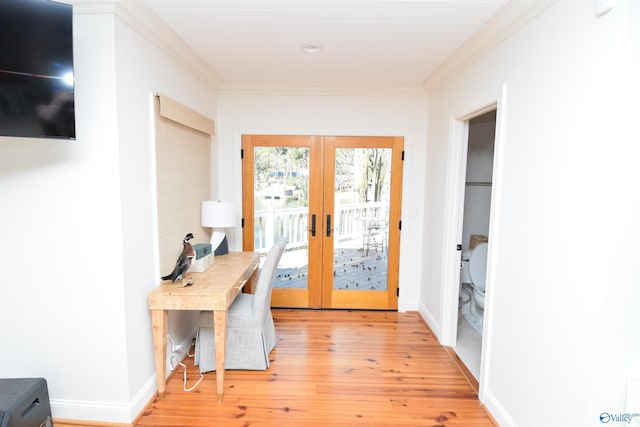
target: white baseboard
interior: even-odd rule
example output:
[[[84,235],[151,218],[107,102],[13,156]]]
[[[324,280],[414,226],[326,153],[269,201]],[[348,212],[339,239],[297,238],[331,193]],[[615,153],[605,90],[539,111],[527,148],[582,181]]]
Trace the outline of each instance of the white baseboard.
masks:
[[[128,403],[114,402],[105,402],[50,399],[52,414],[53,419],[77,420],[124,424],[131,424],[146,407],[157,392],[157,382],[155,372],[146,382],[134,397]],[[182,347],[175,354],[177,360],[181,361],[187,353],[191,345],[195,332],[178,344]],[[167,378],[175,368],[171,361],[172,354],[169,347],[167,351],[166,368]]]
[[[403,300],[399,300],[399,306],[398,311],[401,312],[411,312],[418,311],[419,309],[419,302],[416,300],[409,300],[407,301]]]
[[[484,390],[482,402],[485,406],[488,411],[500,427],[518,427],[514,420],[510,417],[508,413],[495,397],[489,390]]]
[[[97,422],[114,423],[131,424],[135,419],[145,408],[148,403],[155,395],[157,391],[156,378],[155,373],[144,385],[134,398],[129,403],[109,402],[81,401],[55,399],[51,399],[50,402],[53,419],[77,420],[81,420]]]
[[[441,331],[439,322],[431,314],[423,304],[419,304],[418,311],[423,320],[425,321],[436,337],[439,341]]]

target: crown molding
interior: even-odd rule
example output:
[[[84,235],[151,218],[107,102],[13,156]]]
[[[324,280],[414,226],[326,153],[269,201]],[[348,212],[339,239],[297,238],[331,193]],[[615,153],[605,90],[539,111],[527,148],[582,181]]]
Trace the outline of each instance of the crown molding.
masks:
[[[291,96],[341,96],[348,95],[371,96],[410,96],[425,97],[425,92],[421,84],[397,85],[330,85],[308,86],[271,85],[262,85],[258,84],[252,85],[224,82],[219,90],[218,94],[247,95],[268,95]]]
[[[486,54],[549,7],[559,0],[513,0],[504,7],[499,13],[440,65],[423,83],[424,90],[428,93],[451,77],[452,75],[469,66]]]
[[[66,2],[73,5],[73,14],[76,15],[105,14],[114,14],[115,12],[117,0],[75,0]]]
[[[131,28],[164,52],[178,63],[188,70],[198,78],[211,85],[214,90],[219,89],[223,81],[218,74],[181,39],[156,15],[139,0],[129,0],[125,1],[115,0],[73,0],[74,15],[91,14],[114,14]]]

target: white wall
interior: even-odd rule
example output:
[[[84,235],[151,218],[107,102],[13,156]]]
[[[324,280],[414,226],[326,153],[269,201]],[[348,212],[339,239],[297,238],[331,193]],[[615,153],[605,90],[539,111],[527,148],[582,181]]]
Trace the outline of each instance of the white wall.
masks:
[[[0,290],[0,343],[0,377],[43,377],[47,378],[54,418],[85,419],[110,422],[130,422],[143,409],[156,390],[150,318],[146,293],[159,282],[155,218],[155,180],[152,92],[160,91],[215,119],[216,103],[212,86],[131,28],[121,17],[133,18],[130,13],[107,2],[95,4],[78,2],[74,7],[74,44],[76,89],[77,141],[65,141],[0,138],[0,268],[3,272]]]
[[[421,307],[437,331],[444,319],[440,309],[442,298],[442,237],[448,220],[444,217],[450,118],[460,118],[500,99],[503,84],[506,89],[505,102],[498,105],[498,138],[490,246],[481,397],[501,426],[601,426],[600,413],[625,413],[626,378],[640,363],[640,341],[637,327],[640,323],[640,273],[637,267],[637,241],[640,236],[639,147],[636,128],[640,67],[640,2],[620,0],[612,11],[599,18],[594,15],[593,2],[561,0],[468,68],[452,74],[449,80],[436,86],[430,93],[427,165],[427,185],[425,241],[425,279],[420,297]],[[640,402],[635,402],[634,412],[640,413]]]
[[[217,159],[225,159],[217,164],[220,178],[216,196],[223,200],[236,202],[239,213],[241,209],[241,163],[240,159],[241,135],[246,134],[343,135],[385,135],[404,136],[406,153],[403,171],[403,193],[401,247],[400,252],[400,287],[399,310],[417,310],[420,275],[419,264],[421,259],[422,243],[410,236],[422,235],[422,208],[424,193],[424,162],[425,154],[427,102],[425,95],[381,95],[377,96],[349,95],[262,95],[219,94],[218,101],[219,134],[217,148]],[[238,228],[230,234],[230,248],[241,251],[241,232]]]

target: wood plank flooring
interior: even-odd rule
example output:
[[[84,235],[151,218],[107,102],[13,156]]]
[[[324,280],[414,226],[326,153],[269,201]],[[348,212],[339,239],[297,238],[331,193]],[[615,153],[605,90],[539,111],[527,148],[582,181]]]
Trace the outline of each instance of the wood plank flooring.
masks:
[[[165,399],[155,399],[137,420],[135,426],[167,427],[172,426],[350,426],[359,425],[375,427],[402,426],[495,426],[449,354],[439,344],[417,313],[323,310],[293,310],[273,309],[278,339],[276,349],[270,354],[271,366],[267,371],[227,371],[225,375],[225,397],[222,403],[216,401],[215,372],[205,374],[205,378],[193,392],[183,392],[183,369],[179,366],[169,378]],[[189,387],[199,378],[199,373],[193,366],[192,359],[187,359]]]

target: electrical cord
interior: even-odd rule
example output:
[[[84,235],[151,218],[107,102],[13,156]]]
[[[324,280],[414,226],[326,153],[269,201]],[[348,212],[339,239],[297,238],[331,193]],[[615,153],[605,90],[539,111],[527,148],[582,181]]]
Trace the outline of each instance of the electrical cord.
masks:
[[[172,370],[179,365],[183,367],[183,389],[185,392],[189,392],[195,389],[199,384],[203,380],[204,376],[201,372],[200,377],[192,387],[187,387],[187,366],[178,360],[175,354],[177,351],[173,351],[170,361],[171,361],[171,368]],[[173,349],[177,348],[170,337],[168,337]],[[194,357],[194,354],[189,354],[189,351],[187,351],[186,357]]]

